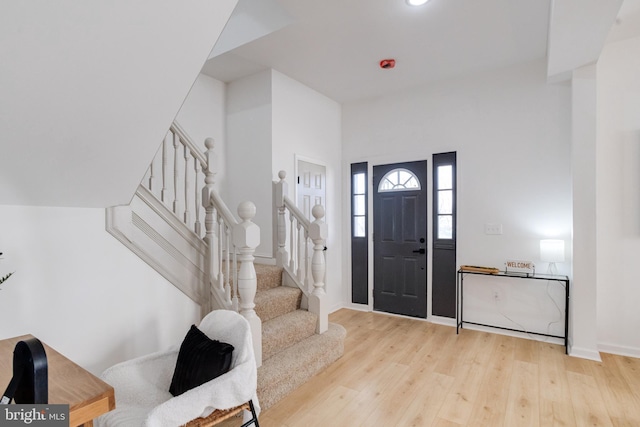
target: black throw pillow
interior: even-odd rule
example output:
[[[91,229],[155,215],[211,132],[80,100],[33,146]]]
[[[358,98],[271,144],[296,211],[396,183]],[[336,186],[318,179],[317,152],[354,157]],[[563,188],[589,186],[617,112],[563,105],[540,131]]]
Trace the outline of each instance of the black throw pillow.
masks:
[[[169,391],[173,396],[177,396],[189,390],[215,378],[229,371],[231,365],[233,346],[219,341],[211,339],[194,325],[192,325],[181,345],[178,355],[177,361]]]

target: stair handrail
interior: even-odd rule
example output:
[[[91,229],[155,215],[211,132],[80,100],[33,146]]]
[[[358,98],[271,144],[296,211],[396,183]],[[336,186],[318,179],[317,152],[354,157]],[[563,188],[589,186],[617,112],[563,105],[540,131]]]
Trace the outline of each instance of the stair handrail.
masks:
[[[306,218],[302,212],[288,196],[284,196],[284,203],[285,207],[289,210],[296,220],[300,222],[302,227],[307,230],[310,228],[311,222]]]
[[[174,120],[169,129],[176,135],[178,135],[183,145],[187,146],[191,152],[193,156],[197,158],[199,162],[203,169],[203,171],[206,166],[207,162],[206,156],[202,152],[200,147],[198,147],[192,139],[177,120]]]
[[[280,181],[275,184],[275,198],[277,214],[277,238],[276,265],[286,270],[289,275],[308,298],[308,310],[318,316],[316,333],[324,333],[328,328],[328,310],[324,280],[326,272],[325,244],[329,229],[324,221],[325,211],[323,205],[314,205],[311,213],[315,220],[311,222],[288,196],[288,184],[285,180],[287,172],[281,170],[278,174]],[[313,244],[313,255],[308,257],[309,239]],[[289,227],[287,227],[285,216],[287,209],[289,213]],[[289,230],[289,244],[287,252],[287,230]]]

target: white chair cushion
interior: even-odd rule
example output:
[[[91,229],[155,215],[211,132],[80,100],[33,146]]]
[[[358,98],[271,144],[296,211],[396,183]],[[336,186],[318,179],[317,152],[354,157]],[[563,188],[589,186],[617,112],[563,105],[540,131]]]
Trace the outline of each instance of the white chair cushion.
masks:
[[[176,362],[179,346],[175,346],[166,351],[148,355],[120,363],[106,370],[100,377],[115,388],[116,409],[96,419],[96,427],[133,427],[137,426],[160,427],[173,427],[182,425],[195,418],[207,416],[216,409],[227,409],[243,404],[252,398],[258,414],[260,410],[256,394],[257,382],[257,372],[249,323],[235,311],[217,310],[210,313],[201,321],[199,328],[210,338],[229,343],[234,346],[231,368],[229,372],[178,396],[174,397],[168,392]]]

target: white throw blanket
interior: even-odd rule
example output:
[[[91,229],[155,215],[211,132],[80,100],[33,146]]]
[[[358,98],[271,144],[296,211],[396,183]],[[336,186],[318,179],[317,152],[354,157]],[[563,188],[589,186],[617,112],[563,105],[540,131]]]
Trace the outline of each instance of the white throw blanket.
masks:
[[[208,337],[234,345],[230,372],[175,397],[168,392],[176,363],[179,345],[173,347],[166,351],[144,356],[115,365],[104,372],[100,377],[115,388],[116,409],[96,419],[96,427],[112,427],[116,426],[129,427],[141,426],[150,427],[178,427],[196,418],[207,416],[217,409],[228,409],[252,400],[258,414],[260,410],[256,394],[257,382],[257,372],[249,324],[242,316],[235,312],[224,310],[217,310],[208,314],[198,326]],[[246,413],[245,420],[250,419],[250,414]]]

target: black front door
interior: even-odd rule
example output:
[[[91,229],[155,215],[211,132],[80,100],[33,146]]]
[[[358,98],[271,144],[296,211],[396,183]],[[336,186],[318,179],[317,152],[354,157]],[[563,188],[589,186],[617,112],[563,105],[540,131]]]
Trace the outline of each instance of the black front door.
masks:
[[[419,161],[377,166],[373,167],[374,180],[373,184],[374,202],[374,310],[425,318],[427,314],[427,257],[426,253],[427,243],[427,161]]]

